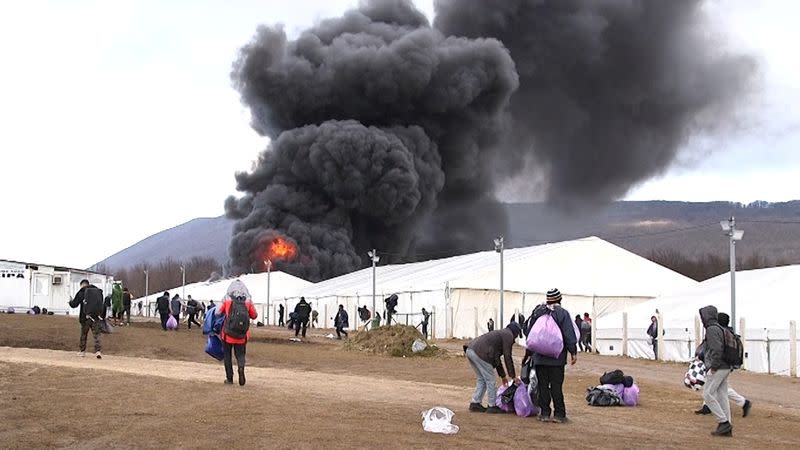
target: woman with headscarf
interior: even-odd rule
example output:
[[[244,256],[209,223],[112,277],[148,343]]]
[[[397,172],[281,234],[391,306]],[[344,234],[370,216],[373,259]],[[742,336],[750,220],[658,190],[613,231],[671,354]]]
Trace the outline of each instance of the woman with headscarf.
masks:
[[[220,333],[220,338],[223,343],[224,356],[223,360],[226,374],[225,384],[233,384],[232,354],[236,355],[238,371],[238,383],[242,387],[245,383],[246,344],[250,336],[249,326],[250,320],[257,319],[257,313],[253,304],[251,296],[245,285],[239,280],[234,280],[229,287],[226,296],[221,305],[216,308],[215,315],[226,317]]]

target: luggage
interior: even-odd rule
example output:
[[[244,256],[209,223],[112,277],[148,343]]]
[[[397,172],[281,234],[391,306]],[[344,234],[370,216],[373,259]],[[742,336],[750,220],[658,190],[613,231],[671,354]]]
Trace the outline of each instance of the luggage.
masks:
[[[166,328],[170,330],[175,330],[179,327],[177,321],[173,315],[170,315],[166,323]]]
[[[622,402],[622,400],[614,388],[610,388],[603,386],[599,386],[587,389],[587,393],[586,400],[589,405],[594,406],[619,406]]]
[[[539,411],[537,407],[534,404],[529,393],[529,386],[523,383],[516,390],[514,396],[514,410],[517,416],[522,417],[528,417],[538,415]]]
[[[219,361],[222,361],[224,357],[224,351],[222,342],[217,335],[212,334],[208,336],[207,343],[205,347],[205,352],[211,356]]]
[[[509,385],[501,385],[498,389],[496,399],[496,406],[502,410],[506,412],[514,412],[514,396],[517,390],[517,385],[512,383]]]
[[[632,386],[624,388],[621,397],[623,402],[625,406],[637,406],[639,403],[639,388],[635,383]]]
[[[230,305],[230,309],[228,312],[224,327],[224,331],[227,336],[231,336],[232,338],[241,339],[245,338],[249,329],[250,323],[249,311],[246,303],[244,299],[236,298],[231,301]]]
[[[204,335],[215,334],[219,334],[222,328],[225,319],[224,315],[222,316],[215,316],[216,307],[212,307],[206,312],[206,316],[204,320],[202,329]]]
[[[698,390],[702,388],[705,382],[705,377],[706,369],[702,360],[694,359],[690,364],[684,378],[684,385],[689,388],[694,390]]]
[[[552,358],[558,358],[564,349],[564,344],[561,330],[558,325],[548,312],[537,319],[531,329],[526,341],[526,348],[538,354]]]
[[[84,297],[83,302],[84,306],[83,311],[85,316],[98,317],[102,317],[104,310],[102,290],[96,287],[90,286],[85,288],[84,289]]]
[[[606,372],[600,377],[600,384],[624,384],[624,374],[621,370],[617,369],[612,371]]]

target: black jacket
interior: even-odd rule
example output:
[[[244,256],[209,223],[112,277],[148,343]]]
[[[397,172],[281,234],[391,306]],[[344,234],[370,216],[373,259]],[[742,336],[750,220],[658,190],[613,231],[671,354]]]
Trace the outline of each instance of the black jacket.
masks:
[[[505,329],[491,331],[478,337],[469,343],[467,347],[473,350],[479,358],[489,363],[496,368],[497,372],[500,377],[505,377],[506,373],[501,362],[501,355],[504,359],[506,369],[511,379],[516,377],[512,355],[513,346],[515,339],[511,330],[504,328]]]
[[[192,314],[196,313],[198,307],[198,303],[195,299],[191,299],[187,301],[187,312],[188,314]]]
[[[71,308],[79,307],[79,323],[83,324],[86,320],[84,313],[84,299],[85,291],[87,287],[81,287],[75,295],[73,299],[68,303]],[[89,285],[88,287],[93,288],[98,288],[93,285]]]
[[[311,313],[311,307],[306,301],[302,300],[296,306],[294,312],[298,314],[298,319],[302,322],[308,321]]]
[[[170,314],[170,309],[169,296],[162,296],[157,298],[156,305],[156,309],[159,313],[164,314]]]
[[[561,331],[564,344],[564,348],[558,358],[553,358],[535,353],[532,353],[534,365],[557,366],[562,365],[566,365],[567,360],[566,356],[568,352],[573,355],[577,354],[577,337],[574,330],[572,318],[567,310],[558,305],[551,311],[544,303],[535,308],[527,323],[531,329],[536,320],[548,313],[549,313]],[[526,351],[526,357],[530,356],[531,351]]]
[[[131,292],[123,292],[122,301],[123,299],[123,307],[128,310],[131,306],[132,297],[130,293]]]

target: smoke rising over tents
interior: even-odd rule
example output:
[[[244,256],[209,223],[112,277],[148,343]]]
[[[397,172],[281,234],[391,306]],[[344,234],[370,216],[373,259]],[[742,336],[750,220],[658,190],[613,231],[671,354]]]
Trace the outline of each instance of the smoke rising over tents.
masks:
[[[262,26],[234,64],[232,80],[252,114],[252,128],[273,140],[249,172],[236,173],[237,189],[245,195],[225,201],[228,216],[237,219],[230,249],[233,270],[263,269],[264,248],[278,238],[298,247],[295,255],[275,263],[277,268],[315,281],[351,271],[366,263],[366,250],[376,247],[389,261],[405,261],[433,253],[441,256],[485,249],[493,236],[506,231],[505,213],[493,193],[502,182],[527,171],[545,172],[547,199],[557,204],[604,201],[623,195],[631,185],[665,169],[692,132],[712,130],[729,116],[754,67],[749,58],[719,53],[703,34],[700,1],[630,1],[624,2],[447,0],[437,1],[434,27],[408,0],[373,0],[338,18],[324,20],[290,41],[279,26]]]

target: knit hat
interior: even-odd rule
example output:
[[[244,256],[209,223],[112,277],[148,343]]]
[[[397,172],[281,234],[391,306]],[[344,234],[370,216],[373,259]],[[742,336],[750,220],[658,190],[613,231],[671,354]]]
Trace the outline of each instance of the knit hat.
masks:
[[[546,299],[547,303],[556,303],[561,301],[562,300],[562,296],[560,292],[557,288],[555,288],[548,291]]]

